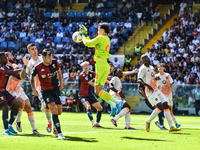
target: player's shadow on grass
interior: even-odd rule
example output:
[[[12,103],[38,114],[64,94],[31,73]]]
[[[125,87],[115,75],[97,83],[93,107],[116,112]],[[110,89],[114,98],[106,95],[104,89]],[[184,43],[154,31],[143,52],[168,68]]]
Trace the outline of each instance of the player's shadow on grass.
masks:
[[[74,141],[87,142],[99,142],[99,141],[95,139],[97,138],[85,138],[70,136],[65,136],[66,140],[70,141]]]
[[[20,134],[17,136],[25,136],[29,137],[27,136],[32,137],[42,137],[49,136],[49,137],[53,135],[41,134],[42,135],[31,134]]]
[[[179,133],[181,132],[177,133],[173,132],[172,134],[178,134],[189,135],[193,135],[189,133]]]
[[[143,138],[129,137],[122,137],[120,138],[132,140],[137,140],[150,141],[158,141],[169,142],[171,142],[166,140],[160,139],[151,139]]]
[[[122,130],[124,129],[116,128],[104,127],[102,128],[94,128],[97,129],[108,129],[111,130],[109,129],[114,130]]]

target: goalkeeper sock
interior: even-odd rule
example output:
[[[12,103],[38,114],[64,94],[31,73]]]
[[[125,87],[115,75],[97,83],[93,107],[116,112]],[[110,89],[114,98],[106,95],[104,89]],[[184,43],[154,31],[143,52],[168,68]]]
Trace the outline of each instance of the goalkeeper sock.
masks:
[[[103,90],[102,89],[99,93],[99,97],[100,97],[105,101],[111,105],[111,107],[115,108],[116,106],[116,104],[114,102],[117,100],[107,92]]]

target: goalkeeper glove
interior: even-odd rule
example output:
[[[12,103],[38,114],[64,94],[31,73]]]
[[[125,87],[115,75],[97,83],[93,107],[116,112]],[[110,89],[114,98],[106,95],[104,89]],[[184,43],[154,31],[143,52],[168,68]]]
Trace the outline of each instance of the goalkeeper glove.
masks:
[[[79,29],[79,32],[82,38],[87,36],[88,35],[87,31],[87,28],[83,25],[81,25]]]

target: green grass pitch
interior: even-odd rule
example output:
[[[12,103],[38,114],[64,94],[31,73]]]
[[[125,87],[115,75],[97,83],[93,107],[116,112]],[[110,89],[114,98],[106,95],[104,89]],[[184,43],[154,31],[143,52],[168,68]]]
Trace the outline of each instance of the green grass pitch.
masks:
[[[138,130],[132,131],[128,130],[124,130],[125,125],[125,121],[124,117],[119,119],[117,128],[110,121],[111,117],[107,114],[102,114],[101,125],[106,128],[92,128],[91,124],[88,118],[86,113],[68,113],[64,112],[59,118],[61,123],[61,128],[67,140],[59,140],[51,133],[47,133],[46,128],[47,123],[44,112],[34,112],[36,121],[36,127],[39,132],[43,134],[42,136],[33,136],[31,133],[31,129],[26,112],[24,111],[21,119],[22,121],[22,127],[23,131],[16,136],[8,136],[2,135],[3,131],[3,124],[1,119],[0,123],[0,150],[8,149],[11,150],[51,150],[91,150],[89,149],[98,150],[122,150],[148,150],[152,149],[153,150],[157,149],[162,150],[200,150],[200,118],[195,116],[176,116],[177,120],[181,125],[182,130],[178,132],[169,133],[168,131],[159,130],[157,126],[154,124],[155,120],[152,121],[151,126],[151,130],[148,134],[145,130],[145,121],[150,115],[139,115],[131,114],[131,126]],[[168,127],[166,120],[165,121],[165,126]],[[2,112],[0,110],[0,118],[1,118]],[[93,114],[94,119],[97,117]],[[16,129],[15,125],[12,126]]]

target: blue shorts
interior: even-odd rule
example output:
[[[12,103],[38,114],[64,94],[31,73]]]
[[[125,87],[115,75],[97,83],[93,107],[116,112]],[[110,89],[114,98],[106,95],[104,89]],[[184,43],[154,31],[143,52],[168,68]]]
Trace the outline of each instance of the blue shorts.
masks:
[[[16,99],[7,91],[3,91],[1,92],[0,93],[0,108],[4,106],[5,105],[6,105],[10,106],[11,102]]]
[[[44,100],[46,104],[47,105],[51,103],[55,102],[55,104],[62,104],[60,98],[60,90],[49,90],[45,91],[42,91],[42,97]]]
[[[91,95],[88,96],[84,97],[80,97],[80,99],[81,103],[85,103],[83,102],[88,101],[90,104],[91,105],[99,101],[97,99],[95,96]]]

